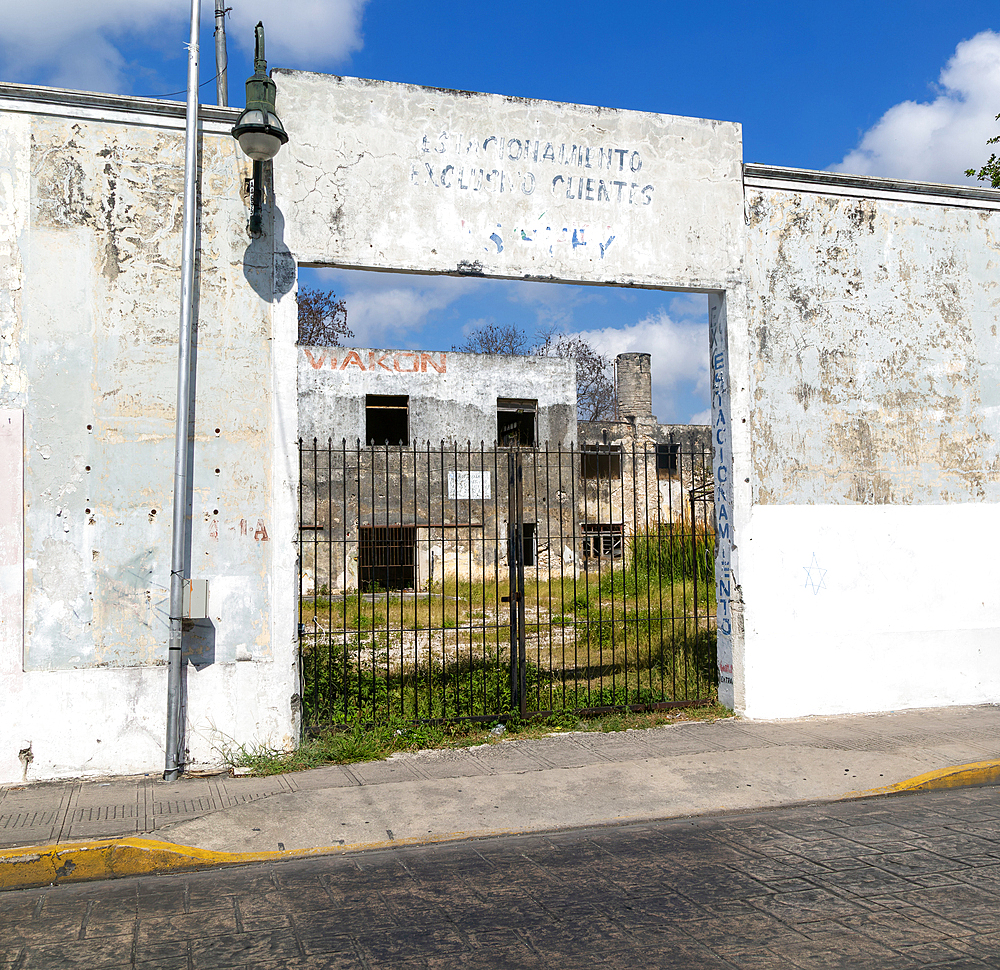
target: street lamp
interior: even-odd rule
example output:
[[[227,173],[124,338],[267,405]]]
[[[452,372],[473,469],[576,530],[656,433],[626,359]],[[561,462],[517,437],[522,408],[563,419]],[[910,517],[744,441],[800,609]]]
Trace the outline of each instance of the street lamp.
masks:
[[[249,229],[252,236],[259,236],[262,230],[261,200],[262,196],[263,162],[274,158],[288,137],[275,111],[276,84],[267,74],[263,23],[259,22],[255,30],[255,42],[254,75],[246,81],[246,105],[231,133],[238,141],[243,152],[253,160],[253,180],[252,203]]]

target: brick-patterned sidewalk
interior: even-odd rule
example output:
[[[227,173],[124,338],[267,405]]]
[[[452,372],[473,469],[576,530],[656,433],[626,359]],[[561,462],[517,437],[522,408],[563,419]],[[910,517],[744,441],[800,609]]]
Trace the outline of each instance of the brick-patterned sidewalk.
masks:
[[[582,733],[404,755],[385,761],[322,768],[268,778],[193,777],[166,784],[156,776],[33,784],[0,788],[0,846],[19,846],[125,836],[151,835],[219,851],[270,851],[342,844],[363,845],[379,839],[432,839],[463,832],[550,830],[623,819],[656,818],[838,798],[850,791],[879,787],[949,765],[1000,758],[1000,707],[982,706],[775,722],[724,720],[708,723],[682,722],[662,728],[616,733]]]

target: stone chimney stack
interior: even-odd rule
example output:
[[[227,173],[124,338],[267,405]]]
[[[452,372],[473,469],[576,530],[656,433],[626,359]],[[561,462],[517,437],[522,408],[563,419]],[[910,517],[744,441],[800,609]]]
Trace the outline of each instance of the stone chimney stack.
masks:
[[[646,353],[625,353],[617,356],[616,363],[618,411],[618,419],[642,424],[655,423],[655,418],[652,414],[651,382],[651,355]]]

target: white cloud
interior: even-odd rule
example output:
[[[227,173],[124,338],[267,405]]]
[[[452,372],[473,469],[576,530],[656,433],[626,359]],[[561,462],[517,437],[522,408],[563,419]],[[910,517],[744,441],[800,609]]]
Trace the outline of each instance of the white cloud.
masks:
[[[571,324],[575,309],[582,305],[590,303],[607,303],[607,297],[603,287],[589,286],[568,286],[562,283],[553,283],[509,281],[503,292],[510,303],[526,306],[535,312],[535,328],[539,331],[545,331],[552,328],[559,329]],[[528,333],[529,339],[533,339],[532,327],[523,327]]]
[[[939,76],[940,93],[932,102],[905,101],[890,108],[875,125],[863,135],[858,146],[839,163],[830,167],[832,171],[951,183],[970,184],[963,171],[970,168],[979,168],[989,155],[986,140],[1000,131],[994,119],[1000,108],[1000,33],[984,31],[961,43]]]
[[[472,289],[483,286],[485,281],[457,277],[355,272],[323,269],[314,271],[314,277],[322,287],[331,286],[346,300],[349,326],[356,336],[348,343],[358,346],[385,348],[412,348],[421,341],[420,333],[431,313],[445,309]],[[456,321],[453,343],[459,343],[463,336],[463,322]],[[452,346],[448,344],[442,347],[427,347],[422,349],[447,350]]]
[[[254,41],[254,27],[258,21],[263,21],[266,29],[266,56],[276,65],[299,67],[308,64],[311,68],[339,62],[363,46],[361,24],[364,8],[368,0],[285,0],[278,6],[264,0],[251,0],[233,5],[230,34],[252,57]],[[214,13],[214,6],[205,2],[205,10],[210,6]]]
[[[692,399],[707,402],[709,397],[709,353],[707,324],[703,314],[701,319],[678,321],[662,310],[630,326],[584,331],[580,335],[598,351],[612,359],[620,353],[641,352],[651,354],[653,410],[661,422],[678,422],[707,423],[694,419],[704,417],[702,412],[692,415],[690,405]],[[706,298],[700,297],[703,308]]]
[[[609,291],[600,288],[443,276],[347,271],[328,268],[304,270],[302,285],[332,288],[347,303],[348,323],[356,336],[348,343],[366,347],[445,350],[461,343],[470,332],[493,323],[504,325],[513,322],[526,331],[529,341],[535,338],[532,329],[506,312],[511,305],[535,308],[553,322],[567,307],[567,322],[572,323],[572,308],[597,299],[608,305],[602,320],[621,321],[632,317],[627,325],[583,329],[579,326],[559,329],[568,336],[581,336],[610,359],[626,351],[651,353],[654,412],[662,422],[707,423],[704,412],[709,402],[709,362],[707,299],[703,294],[661,294],[666,305],[638,320],[626,310],[630,301],[611,298],[629,296],[628,290]]]
[[[7,5],[0,42],[0,64],[5,78],[84,89],[123,92],[133,91],[135,78],[148,78],[149,68],[136,61],[134,43],[184,56],[190,6],[178,0],[101,0],[100,4],[74,0],[51,0],[43,4],[20,3]],[[231,43],[252,53],[254,24],[263,19],[267,32],[267,55],[270,66],[301,66],[306,60],[313,69],[337,63],[362,46],[361,21],[367,0],[284,0],[279,8],[260,0],[234,4],[226,32]],[[202,33],[214,25],[214,2],[202,0]],[[214,69],[214,52],[201,49],[203,79],[210,60]]]

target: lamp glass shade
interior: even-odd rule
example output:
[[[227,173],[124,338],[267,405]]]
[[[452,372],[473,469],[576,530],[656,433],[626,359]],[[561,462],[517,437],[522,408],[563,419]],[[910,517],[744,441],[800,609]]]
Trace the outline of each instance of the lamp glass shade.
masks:
[[[258,107],[248,107],[241,114],[232,131],[245,154],[257,161],[265,161],[273,158],[288,138],[276,114]]]
[[[238,141],[243,152],[252,159],[258,161],[264,161],[272,159],[276,156],[281,146],[281,142],[276,135],[266,130],[245,130],[239,136]]]

